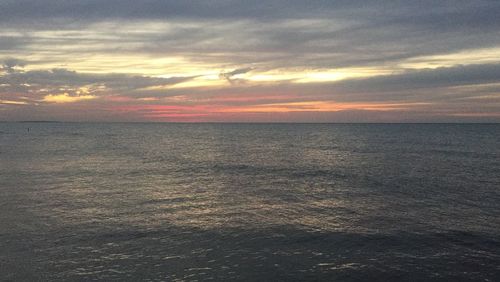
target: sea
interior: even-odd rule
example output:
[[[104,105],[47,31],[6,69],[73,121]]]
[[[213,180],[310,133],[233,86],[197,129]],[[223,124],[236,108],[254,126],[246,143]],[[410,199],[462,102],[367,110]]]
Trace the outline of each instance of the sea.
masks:
[[[104,123],[19,122],[0,124],[0,281],[500,281],[500,124],[290,124],[180,123]]]

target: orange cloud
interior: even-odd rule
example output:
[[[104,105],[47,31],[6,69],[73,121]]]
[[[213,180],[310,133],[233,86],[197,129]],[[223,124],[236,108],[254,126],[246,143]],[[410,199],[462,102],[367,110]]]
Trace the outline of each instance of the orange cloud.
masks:
[[[28,103],[24,101],[20,101],[6,100],[0,100],[0,104],[13,105],[24,105],[28,104]]]
[[[98,98],[96,97],[98,96],[90,95],[71,96],[67,93],[64,93],[60,94],[51,94],[44,96],[42,100],[43,102],[54,103],[71,103],[80,101],[85,100],[90,100]]]
[[[427,105],[429,103],[342,103],[318,101],[310,101],[308,102],[300,102],[282,103],[268,104],[245,107],[229,107],[218,111],[221,112],[305,112],[303,111],[312,112],[332,112],[344,110],[367,110],[386,111],[408,109],[409,107]]]
[[[395,111],[408,109],[414,107],[429,105],[428,103],[342,103],[319,101],[309,101],[305,102],[295,102],[266,104],[247,106],[230,106],[218,104],[205,105],[130,105],[115,107],[112,109],[115,111],[130,113],[134,113],[149,119],[161,119],[203,120],[203,118],[211,117],[224,118],[224,116],[228,116],[252,114],[295,113],[304,112],[335,112],[349,110],[382,111]]]

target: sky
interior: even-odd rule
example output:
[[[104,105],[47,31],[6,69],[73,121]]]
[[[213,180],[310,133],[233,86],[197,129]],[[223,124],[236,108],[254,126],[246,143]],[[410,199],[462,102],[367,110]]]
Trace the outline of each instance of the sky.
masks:
[[[500,1],[424,0],[323,1],[283,0],[252,1],[208,0],[202,1],[138,0],[0,0],[0,121],[97,121],[126,122],[139,121],[178,122],[500,122]]]

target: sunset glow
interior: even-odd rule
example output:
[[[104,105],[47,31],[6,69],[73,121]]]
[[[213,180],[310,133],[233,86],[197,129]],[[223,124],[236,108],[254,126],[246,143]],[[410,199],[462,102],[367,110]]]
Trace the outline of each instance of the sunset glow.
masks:
[[[436,7],[434,14],[418,4],[411,7],[394,5],[392,12],[381,10],[381,6],[319,5],[313,4],[295,10],[269,10],[262,6],[248,7],[244,4],[213,3],[214,9],[200,4],[180,4],[182,12],[175,12],[174,3],[154,1],[136,10],[129,10],[125,4],[115,13],[113,4],[87,5],[79,15],[71,2],[57,3],[24,12],[16,7],[38,7],[35,1],[26,0],[22,6],[0,1],[1,26],[0,31],[0,120],[164,121],[190,121],[194,116],[199,121],[275,121],[272,114],[289,113],[276,121],[332,122],[464,121],[497,121],[500,110],[499,78],[500,70],[499,20],[487,16],[499,6],[490,2],[475,5],[462,3],[462,8]],[[70,104],[80,113],[73,118],[67,114]],[[176,112],[167,114],[152,110],[161,108]],[[470,18],[467,13],[476,14],[484,12],[486,16]],[[411,15],[411,21],[399,21],[402,15]],[[235,15],[225,15],[223,10],[232,11]],[[108,11],[114,16],[108,16],[100,10]]]

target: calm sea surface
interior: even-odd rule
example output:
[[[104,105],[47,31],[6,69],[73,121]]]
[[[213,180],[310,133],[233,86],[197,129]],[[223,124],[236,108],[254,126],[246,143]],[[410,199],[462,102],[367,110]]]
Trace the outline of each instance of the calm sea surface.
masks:
[[[150,281],[233,280],[266,281],[322,280],[357,281],[500,281],[500,125],[348,124],[95,124],[73,123],[0,123],[0,281],[87,281],[91,280]]]

